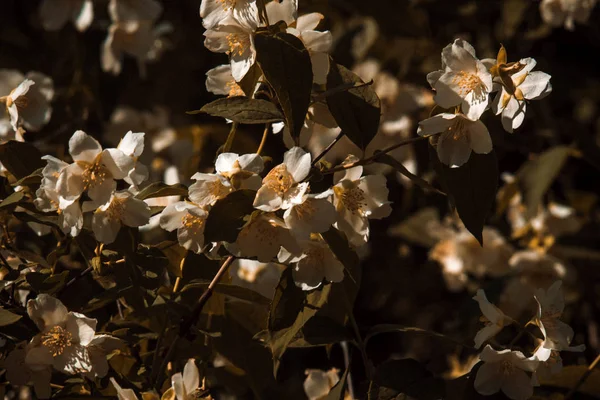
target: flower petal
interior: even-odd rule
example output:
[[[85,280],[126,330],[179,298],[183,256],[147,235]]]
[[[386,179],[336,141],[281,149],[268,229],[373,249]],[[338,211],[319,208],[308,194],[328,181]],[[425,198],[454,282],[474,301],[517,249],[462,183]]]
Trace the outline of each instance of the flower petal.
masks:
[[[97,324],[97,320],[89,318],[84,315],[79,313],[69,312],[66,321],[66,330],[71,333],[73,341],[82,345],[83,346],[87,346],[91,342],[94,337]]]
[[[44,331],[54,326],[64,326],[67,320],[68,310],[61,301],[47,294],[40,294],[34,299],[29,300],[27,303],[27,312],[29,316],[41,331]]]
[[[102,147],[98,141],[81,130],[77,130],[69,140],[69,152],[75,161],[82,161],[92,163],[98,154],[102,151]]]
[[[295,182],[300,182],[308,176],[310,170],[311,164],[311,154],[305,151],[299,147],[293,147],[284,154],[284,163],[288,171],[292,176]]]

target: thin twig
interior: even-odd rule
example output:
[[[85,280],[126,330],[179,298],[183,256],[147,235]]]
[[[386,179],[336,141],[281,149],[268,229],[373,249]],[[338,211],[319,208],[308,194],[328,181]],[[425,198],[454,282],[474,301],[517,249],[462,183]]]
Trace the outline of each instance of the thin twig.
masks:
[[[342,348],[345,366],[347,371],[346,379],[347,387],[349,395],[352,400],[356,399],[353,386],[352,375],[350,369],[351,360],[350,357],[348,345],[347,341],[342,341],[340,344]]]
[[[269,128],[270,124],[265,124],[265,128],[263,133],[261,141],[258,148],[256,152],[257,155],[260,155],[263,149],[266,142],[269,131]]]
[[[382,150],[367,158],[351,163],[335,167],[321,172],[323,175],[343,171],[357,166],[361,166],[370,164],[374,162],[382,155],[401,147],[412,143],[426,139],[433,135],[428,136],[420,136],[408,139],[391,146]]]
[[[239,123],[235,122],[233,122],[229,133],[227,137],[226,141],[221,150],[221,153],[226,153],[230,151],[232,147],[235,137]]]
[[[340,139],[344,136],[344,132],[342,130],[338,135],[317,157],[315,157],[312,163],[312,166],[316,165],[319,160],[325,156]]]
[[[600,355],[598,355],[595,359],[589,366],[585,373],[582,375],[577,383],[567,394],[564,399],[567,400],[572,397],[583,384],[589,376],[590,376],[594,369],[600,361]]]
[[[171,358],[175,349],[181,338],[192,335],[191,329],[197,322],[201,314],[203,308],[211,297],[215,287],[224,275],[235,258],[234,256],[229,256],[223,263],[207,288],[200,297],[194,309],[189,317],[181,322],[177,335],[171,343],[156,374],[156,379],[154,386],[158,391],[162,383],[162,373],[165,369]]]

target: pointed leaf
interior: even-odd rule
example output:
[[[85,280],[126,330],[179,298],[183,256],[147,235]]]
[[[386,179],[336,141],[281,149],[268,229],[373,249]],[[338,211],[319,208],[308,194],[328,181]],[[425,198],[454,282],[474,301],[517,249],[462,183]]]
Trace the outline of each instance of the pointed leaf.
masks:
[[[149,185],[140,191],[135,197],[138,199],[143,200],[151,198],[171,196],[188,196],[187,186],[180,184],[168,185],[164,183],[160,182],[156,182]]]
[[[19,180],[28,176],[38,169],[45,167],[45,162],[41,159],[42,155],[40,151],[33,145],[29,143],[11,140],[0,145],[0,161],[9,172],[18,180]]]
[[[10,325],[16,322],[22,318],[22,316],[13,313],[3,308],[0,308],[0,326],[5,326]]]
[[[240,230],[244,224],[244,217],[252,213],[254,210],[253,204],[256,192],[248,189],[244,189],[230,193],[225,197],[217,201],[212,207],[207,217],[204,234],[206,242],[226,241],[231,243],[235,242]]]
[[[206,113],[211,115],[225,118],[235,122],[247,124],[259,124],[276,122],[284,120],[283,115],[276,105],[269,101],[257,99],[253,99],[243,96],[224,98],[216,100],[203,106],[200,110],[187,112],[189,114]]]

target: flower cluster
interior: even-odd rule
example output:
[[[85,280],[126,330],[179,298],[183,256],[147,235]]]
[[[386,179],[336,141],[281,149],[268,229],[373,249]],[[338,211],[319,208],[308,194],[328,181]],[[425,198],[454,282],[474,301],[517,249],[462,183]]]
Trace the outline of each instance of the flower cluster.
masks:
[[[442,52],[442,69],[428,74],[427,79],[436,93],[434,99],[437,105],[446,111],[420,122],[418,132],[422,136],[440,135],[432,138],[441,162],[451,167],[459,167],[469,160],[471,152],[482,154],[490,153],[493,148],[492,141],[487,128],[480,119],[484,112],[490,108],[495,115],[501,115],[502,126],[510,134],[524,122],[527,101],[543,98],[551,92],[550,75],[537,71],[532,71],[536,64],[534,58],[526,58],[516,62],[508,62],[506,51],[502,46],[496,60],[490,59],[479,60],[476,56],[475,50],[466,40],[456,39],[453,43],[445,47]],[[492,101],[490,95],[497,92]]]
[[[537,304],[536,314],[521,328],[524,333],[529,334],[528,325],[536,325],[542,333],[542,340],[527,358],[521,350],[514,350],[518,337],[502,350],[495,350],[491,345],[487,344],[478,358],[484,363],[478,369],[474,384],[477,391],[484,395],[491,395],[501,390],[508,397],[515,400],[528,399],[533,395],[533,387],[539,385],[539,379],[545,379],[561,371],[562,367],[560,351],[576,351],[580,352],[585,349],[585,345],[570,346],[574,336],[573,329],[560,319],[565,306],[565,302],[561,288],[562,282],[557,280],[547,290],[538,289],[534,297]],[[517,321],[508,316],[499,308],[489,302],[483,290],[479,289],[474,298],[479,304],[486,326],[478,332],[475,338],[475,347],[480,348],[484,343],[493,338],[507,326],[513,324],[519,325]]]

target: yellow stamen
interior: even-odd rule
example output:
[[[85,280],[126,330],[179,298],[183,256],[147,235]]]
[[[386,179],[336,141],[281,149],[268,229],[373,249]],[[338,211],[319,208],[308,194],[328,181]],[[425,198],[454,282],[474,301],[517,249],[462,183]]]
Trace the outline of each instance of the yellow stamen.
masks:
[[[72,334],[63,328],[59,326],[55,326],[44,334],[42,336],[42,344],[48,348],[51,352],[54,357],[62,354],[66,348],[72,345]]]

